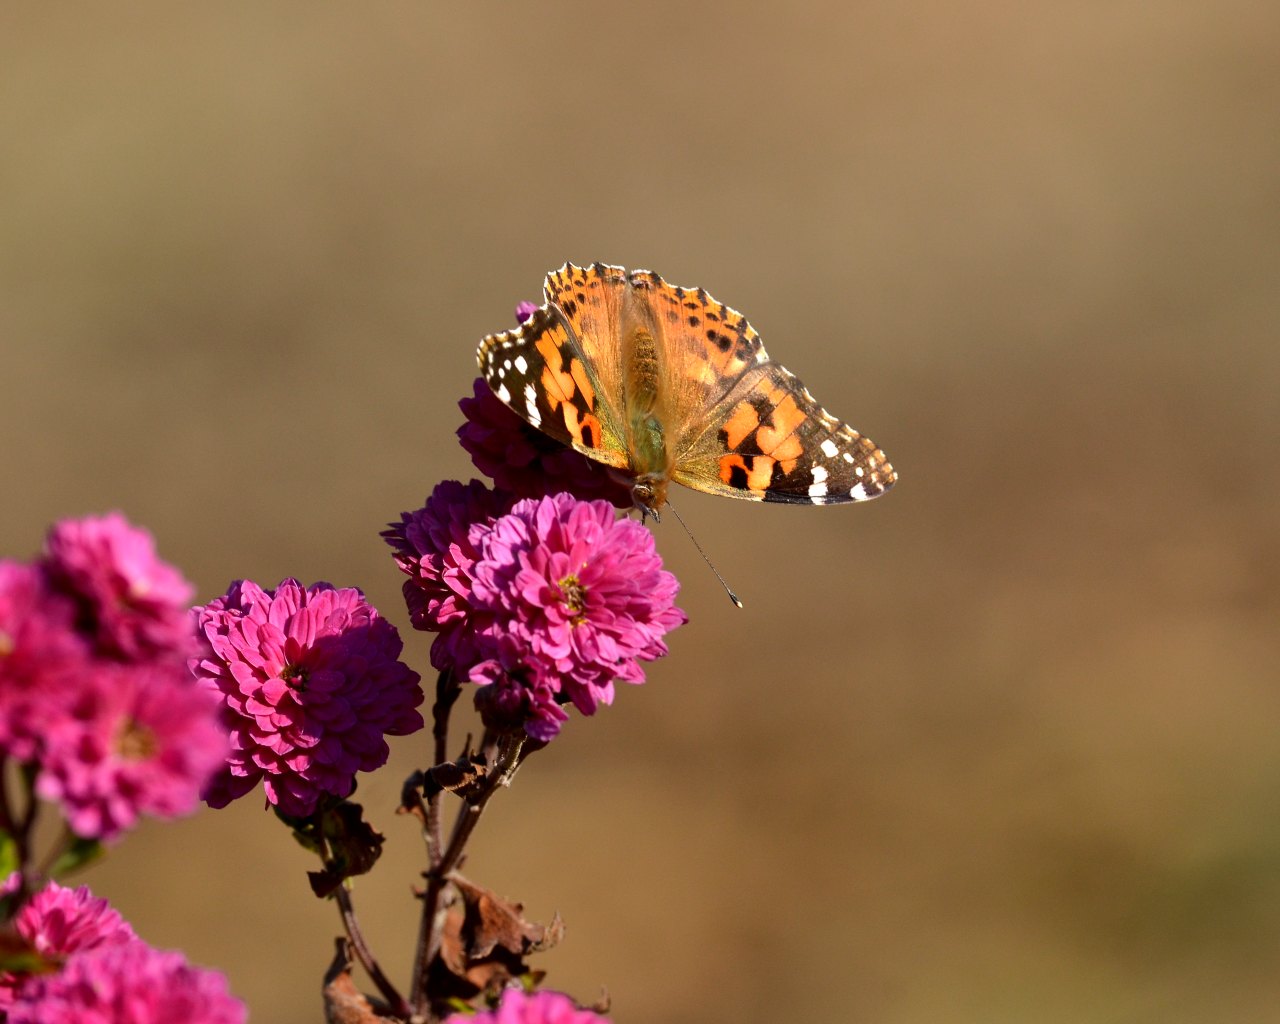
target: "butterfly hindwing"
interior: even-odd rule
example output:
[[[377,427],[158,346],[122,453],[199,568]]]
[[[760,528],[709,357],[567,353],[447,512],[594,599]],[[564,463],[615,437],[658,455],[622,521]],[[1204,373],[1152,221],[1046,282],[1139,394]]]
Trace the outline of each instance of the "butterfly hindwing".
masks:
[[[897,477],[881,450],[854,429],[826,412],[794,375],[779,365],[768,361],[746,372],[718,405],[707,429],[677,462],[672,478],[687,486],[712,493],[748,499],[798,504],[830,504],[864,500],[878,496],[890,487]]]
[[[496,396],[535,428],[599,461],[619,467],[627,466],[627,455],[617,429],[616,415],[601,398],[602,388],[591,363],[583,357],[573,332],[555,306],[549,304],[534,311],[519,328],[485,337],[476,353],[482,374]]]

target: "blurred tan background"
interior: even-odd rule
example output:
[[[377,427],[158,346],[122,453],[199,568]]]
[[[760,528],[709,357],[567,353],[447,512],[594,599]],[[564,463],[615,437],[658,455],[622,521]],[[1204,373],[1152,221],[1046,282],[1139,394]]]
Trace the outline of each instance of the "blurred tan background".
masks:
[[[1280,8],[1274,2],[884,3],[513,3],[6,5],[0,11],[0,407],[3,552],[27,556],[52,518],[119,507],[148,527],[209,600],[237,576],[358,584],[403,628],[399,579],[377,530],[470,464],[453,439],[477,344],[564,259],[649,267],[739,307],[821,400],[884,446],[903,479],[891,496],[860,508],[761,507],[680,492],[678,506],[747,606],[735,613],[674,523],[657,529],[692,622],[672,637],[673,655],[593,721],[575,719],[482,822],[467,870],[544,918],[564,914],[567,940],[540,961],[553,984],[589,1001],[607,986],[618,1023],[793,1020],[898,1024],[1280,1021],[1280,413],[1280,121]],[[229,811],[137,831],[84,880],[123,909],[146,939],[225,970],[260,1022],[312,1024],[338,918],[306,890],[307,858],[251,797]],[[389,810],[427,743],[415,736],[360,791],[388,838],[388,856],[355,895],[388,971],[405,980],[417,913],[406,893],[422,863],[417,834]],[[425,668],[425,638],[411,636],[410,656]]]

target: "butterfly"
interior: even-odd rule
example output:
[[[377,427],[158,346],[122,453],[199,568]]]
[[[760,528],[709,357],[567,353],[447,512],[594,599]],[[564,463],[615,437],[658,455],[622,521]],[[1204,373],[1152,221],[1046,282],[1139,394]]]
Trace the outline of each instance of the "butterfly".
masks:
[[[673,286],[652,272],[596,263],[586,268],[567,263],[544,279],[545,302],[520,327],[484,337],[476,354],[482,374],[497,397],[536,429],[621,473],[630,484],[636,507],[657,517],[672,481],[700,491],[742,499],[803,504],[841,503],[876,498],[894,484],[897,475],[883,453],[872,441],[825,411],[792,373],[769,358],[758,335],[742,314],[716,301],[704,289]]]

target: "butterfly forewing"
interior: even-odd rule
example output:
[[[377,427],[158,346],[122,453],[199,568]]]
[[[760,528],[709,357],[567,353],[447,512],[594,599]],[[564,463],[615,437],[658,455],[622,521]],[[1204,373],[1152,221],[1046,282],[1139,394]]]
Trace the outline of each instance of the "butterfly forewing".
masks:
[[[544,283],[544,293],[548,307],[559,310],[570,329],[577,352],[592,372],[597,386],[598,401],[609,407],[607,411],[619,427],[623,421],[625,386],[623,376],[621,332],[628,290],[625,269],[598,263],[586,269],[567,263],[559,269],[548,274]]]
[[[574,333],[557,307],[549,304],[538,309],[517,329],[488,336],[481,341],[477,356],[482,375],[497,397],[533,426],[557,440],[609,465],[625,468],[629,463],[615,413],[603,395],[607,396],[593,362],[584,357]]]

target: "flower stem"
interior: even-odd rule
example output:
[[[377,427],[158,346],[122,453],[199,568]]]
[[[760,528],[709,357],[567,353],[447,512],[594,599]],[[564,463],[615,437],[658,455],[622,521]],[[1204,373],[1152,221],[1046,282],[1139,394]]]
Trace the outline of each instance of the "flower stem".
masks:
[[[0,830],[16,840],[16,828],[10,806],[8,778],[9,774],[9,762],[7,758],[0,757]]]
[[[397,1016],[407,1019],[411,1013],[409,1005],[382,970],[365,939],[356,916],[349,890],[344,882],[335,892],[345,930],[355,955],[384,998]]]
[[[518,765],[525,747],[523,734],[503,736],[498,744],[496,756],[479,787],[466,798],[463,807],[455,821],[448,845],[426,873],[427,885],[423,898],[423,913],[411,995],[412,1005],[421,1012],[429,1012],[429,995],[426,990],[431,965],[439,953],[443,935],[442,920],[442,898],[450,874],[460,861],[466,845],[490,798],[498,788],[508,783]]]
[[[454,677],[451,670],[445,669],[438,678],[436,700],[433,711],[434,765],[441,765],[448,760],[447,745],[451,710],[461,691],[460,685]],[[437,790],[428,798],[427,805],[426,838],[428,849],[429,864],[436,865],[441,861],[443,847],[440,808],[443,791]]]

